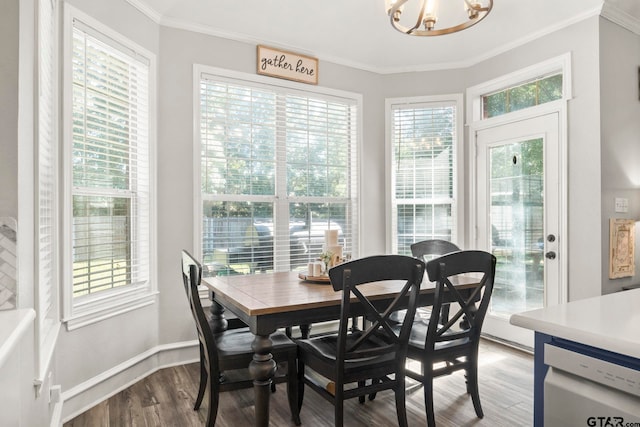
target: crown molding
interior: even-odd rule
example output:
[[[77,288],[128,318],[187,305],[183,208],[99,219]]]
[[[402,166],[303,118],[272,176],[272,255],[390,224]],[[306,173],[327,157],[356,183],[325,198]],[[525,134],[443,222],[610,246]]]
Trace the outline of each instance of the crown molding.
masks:
[[[601,16],[614,23],[640,36],[640,17],[631,14],[607,0],[604,3],[602,10]]]
[[[130,4],[161,26],[193,32],[254,45],[263,44],[273,47],[297,52],[339,65],[383,75],[418,72],[450,70],[467,68],[526,44],[532,41],[594,16],[601,15],[602,7],[598,7],[551,26],[546,27],[519,39],[511,41],[494,49],[458,62],[446,62],[434,64],[424,64],[412,66],[394,67],[381,67],[355,61],[341,57],[337,57],[326,52],[311,52],[299,46],[285,45],[278,42],[263,39],[259,39],[239,33],[220,30],[207,25],[197,24],[163,15],[151,7],[143,0],[125,0]],[[614,6],[609,9],[620,11],[614,16],[623,16],[632,17]],[[636,27],[640,32],[640,21],[636,20]]]
[[[162,14],[148,5],[145,1],[141,0],[124,0],[128,3],[135,8],[148,17],[157,24],[161,24]]]

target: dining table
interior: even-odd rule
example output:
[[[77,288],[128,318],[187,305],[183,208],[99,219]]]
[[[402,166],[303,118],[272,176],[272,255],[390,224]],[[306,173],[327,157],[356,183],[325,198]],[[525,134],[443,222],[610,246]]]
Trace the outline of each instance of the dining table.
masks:
[[[300,326],[303,335],[308,334],[309,326],[314,323],[336,320],[340,318],[341,302],[341,292],[335,291],[328,280],[305,280],[306,276],[296,272],[276,272],[256,274],[204,277],[201,282],[208,288],[211,300],[212,329],[216,332],[224,330],[227,324],[225,312],[229,311],[248,326],[255,336],[252,346],[254,353],[253,359],[248,368],[253,380],[255,396],[255,426],[265,427],[269,426],[269,412],[270,386],[276,370],[276,364],[271,355],[272,343],[269,336],[278,329]],[[389,300],[395,298],[403,285],[404,281],[382,281],[359,286],[360,290],[375,304],[388,304]],[[429,282],[425,276],[418,298],[418,307],[433,305],[435,291],[435,283]],[[458,277],[454,284],[461,295],[468,296],[478,281],[472,277]],[[364,309],[357,304],[351,306],[355,316],[364,316]],[[445,290],[444,301],[453,301],[453,296]]]

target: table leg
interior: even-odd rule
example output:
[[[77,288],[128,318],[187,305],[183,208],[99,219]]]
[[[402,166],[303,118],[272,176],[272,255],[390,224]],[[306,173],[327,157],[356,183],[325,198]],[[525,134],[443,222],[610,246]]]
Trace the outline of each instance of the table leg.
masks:
[[[211,322],[212,331],[214,334],[222,332],[228,329],[228,322],[225,317],[224,313],[225,311],[224,307],[217,302],[212,298],[211,299],[212,302],[210,307],[211,317],[212,317]]]
[[[272,342],[269,335],[256,335],[252,345],[254,353],[253,359],[249,366],[249,371],[253,379],[255,398],[255,425],[258,427],[269,427],[269,408],[271,388],[271,383],[276,371],[276,363],[273,359],[271,352],[272,348]]]
[[[301,337],[303,339],[308,339],[310,335],[311,325],[309,324],[302,324],[298,327],[300,327]]]

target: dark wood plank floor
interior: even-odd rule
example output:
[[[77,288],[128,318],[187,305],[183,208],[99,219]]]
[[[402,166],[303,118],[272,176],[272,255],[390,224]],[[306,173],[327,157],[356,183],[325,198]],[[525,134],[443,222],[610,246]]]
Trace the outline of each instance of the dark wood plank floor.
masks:
[[[532,425],[533,401],[533,358],[529,354],[485,340],[481,344],[479,381],[480,391],[485,417],[481,420],[476,417],[471,400],[465,392],[464,379],[461,372],[435,380],[436,395],[434,399],[437,425],[443,427],[477,426],[506,427]],[[175,426],[186,427],[203,425],[206,413],[204,407],[197,411],[192,410],[198,387],[198,364],[190,364],[160,370],[66,423],[63,427],[82,427]],[[352,427],[389,426],[397,425],[397,421],[393,393],[386,392],[378,395],[375,401],[361,405],[355,400],[348,401],[345,408],[345,425]],[[249,389],[222,393],[217,425],[224,427],[240,427],[253,425],[253,391]],[[303,426],[333,426],[333,407],[311,390],[307,390],[301,414]],[[422,387],[408,378],[407,389],[407,410],[410,427],[426,425]],[[279,385],[276,393],[271,396],[271,426],[293,426],[288,408],[285,385]]]

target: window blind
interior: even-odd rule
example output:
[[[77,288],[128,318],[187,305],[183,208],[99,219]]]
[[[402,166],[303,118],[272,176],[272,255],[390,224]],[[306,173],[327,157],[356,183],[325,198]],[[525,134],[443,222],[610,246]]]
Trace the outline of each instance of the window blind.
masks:
[[[149,126],[149,63],[111,43],[108,37],[98,38],[79,21],[74,19],[72,50],[72,113],[73,117],[72,138],[73,230],[72,234],[73,256],[73,296],[77,298],[124,286],[145,284],[149,276],[149,217],[150,213]]]
[[[456,126],[456,103],[394,104],[391,109],[392,165],[392,217],[393,249],[394,253],[411,255],[410,245],[415,242],[428,239],[457,240],[456,231],[455,164]]]
[[[211,274],[231,274],[289,270],[306,267],[307,263],[318,258],[323,250],[325,229],[339,230],[339,240],[345,253],[356,252],[357,231],[357,104],[354,100],[223,78],[204,74],[200,86],[200,130],[202,219],[202,247],[203,259]]]
[[[57,187],[56,175],[57,171],[57,87],[55,83],[57,75],[56,23],[55,14],[57,0],[39,0],[38,5],[38,25],[37,29],[38,63],[37,143],[37,249],[38,253],[37,266],[36,306],[37,312],[37,376],[42,381],[54,348],[59,324],[57,296],[58,273],[57,264],[57,249],[54,243],[58,241],[57,226],[57,205],[56,201]]]

